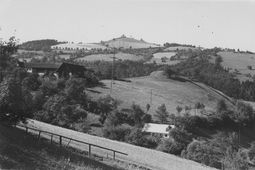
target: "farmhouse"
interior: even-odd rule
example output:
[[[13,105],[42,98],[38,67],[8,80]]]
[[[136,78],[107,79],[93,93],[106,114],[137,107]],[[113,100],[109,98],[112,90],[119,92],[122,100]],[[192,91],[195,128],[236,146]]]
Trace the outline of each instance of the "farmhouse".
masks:
[[[54,72],[59,68],[60,64],[44,63],[23,63],[23,67],[27,69],[27,72],[39,74],[39,75],[49,73]],[[19,65],[22,67],[22,64]]]
[[[153,134],[151,135],[156,134],[158,134],[163,137],[165,138],[169,138],[169,132],[172,128],[176,128],[175,127],[174,125],[163,124],[147,123],[146,123],[143,128],[142,131],[148,133]]]
[[[21,67],[27,69],[27,72],[33,73],[41,75],[49,74],[50,73],[55,73],[53,74],[57,77],[68,77],[73,75],[79,77],[83,77],[86,71],[87,72],[93,72],[93,71],[84,67],[85,66],[69,63],[65,63],[67,62],[61,63],[57,63],[59,64],[53,63],[30,63],[18,62],[19,67]]]
[[[85,72],[88,71],[93,71],[91,70],[90,70],[81,65],[74,64],[70,63],[62,63],[56,71],[57,75],[60,77],[66,77],[74,75],[79,77],[83,77]]]

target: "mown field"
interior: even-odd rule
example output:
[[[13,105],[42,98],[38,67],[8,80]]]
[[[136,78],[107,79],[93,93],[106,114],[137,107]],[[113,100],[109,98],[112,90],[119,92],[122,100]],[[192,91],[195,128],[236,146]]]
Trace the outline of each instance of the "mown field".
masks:
[[[114,56],[113,54],[92,54],[94,55],[89,55],[84,57],[75,59],[75,61],[79,62],[86,61],[88,62],[101,60],[106,61],[112,61]],[[120,53],[122,52],[115,54],[116,60],[129,60],[136,61],[143,60],[144,58],[143,56],[139,56],[131,54],[125,53]]]
[[[146,148],[140,147],[125,143],[111,140],[105,138],[94,136],[79,132],[63,128],[45,123],[33,120],[29,120],[27,125],[43,130],[59,134],[64,136],[68,136],[74,139],[82,140],[82,141],[90,143],[117,150],[128,154],[128,156],[116,154],[117,159],[124,161],[128,163],[134,163],[139,166],[135,167],[131,167],[127,169],[134,170],[140,166],[148,168],[154,170],[188,170],[186,169],[195,170],[209,170],[209,169],[213,170],[214,168],[207,167],[193,161],[183,159],[173,155]],[[99,149],[92,147],[92,153],[108,156],[112,156],[112,153]],[[88,150],[88,146],[79,144],[72,142],[68,145],[83,150]],[[49,139],[49,136],[44,136]]]
[[[194,105],[198,102],[202,102],[205,106],[205,110],[209,111],[214,111],[218,100],[225,98],[214,91],[210,88],[206,86],[199,86],[187,81],[181,81],[168,79],[163,75],[161,71],[157,72],[153,72],[150,76],[144,77],[133,78],[127,79],[132,82],[114,81],[113,85],[112,96],[122,102],[120,106],[122,108],[129,108],[133,102],[140,105],[146,111],[146,104],[150,104],[150,109],[148,113],[153,115],[157,109],[161,104],[165,104],[168,112],[173,113],[177,113],[176,108],[178,106],[182,106],[183,110],[181,114],[185,113],[184,108],[186,105],[191,107],[190,114],[199,114],[198,110],[194,109]],[[88,91],[89,95],[96,99],[102,96],[109,95],[110,93],[110,88],[111,80],[103,80],[102,83],[105,84],[105,87],[96,87],[92,89],[94,91]],[[229,106],[232,103],[227,102]]]
[[[237,76],[241,81],[246,80],[251,78],[247,75],[249,74],[254,77],[255,73],[255,54],[242,53],[226,52],[219,52],[218,55],[220,55],[222,58],[223,59],[222,66],[226,68],[230,68],[231,70],[229,71],[234,72],[235,72],[235,69],[239,71],[240,75],[239,73]],[[248,69],[247,66],[251,66],[253,67],[252,70]]]

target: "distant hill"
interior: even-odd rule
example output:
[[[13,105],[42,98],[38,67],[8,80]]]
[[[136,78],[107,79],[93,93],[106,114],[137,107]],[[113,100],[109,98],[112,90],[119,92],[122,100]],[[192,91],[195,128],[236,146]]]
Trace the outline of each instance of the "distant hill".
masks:
[[[124,49],[131,48],[135,49],[140,48],[149,48],[160,47],[160,45],[152,43],[149,43],[143,40],[144,39],[138,40],[134,38],[127,37],[124,35],[120,36],[122,37],[116,38],[111,39],[113,40],[105,41],[100,42],[106,46],[114,48],[126,48]]]
[[[43,40],[38,40],[28,41],[24,43],[22,43],[19,47],[19,49],[27,50],[32,51],[30,50],[35,51],[49,51],[51,48],[51,46],[56,45],[61,43],[56,40],[52,39],[41,39]]]

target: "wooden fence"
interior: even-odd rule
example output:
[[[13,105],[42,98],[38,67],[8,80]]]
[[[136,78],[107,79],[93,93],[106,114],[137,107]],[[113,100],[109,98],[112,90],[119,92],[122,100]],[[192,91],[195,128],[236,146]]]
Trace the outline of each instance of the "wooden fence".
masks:
[[[69,139],[68,146],[71,141],[75,141],[75,142],[83,144],[88,145],[88,153],[90,158],[92,154],[92,147],[98,148],[113,152],[113,158],[115,161],[116,155],[116,153],[120,154],[125,155],[127,156],[128,154],[115,150],[108,148],[97,145],[82,141],[65,136],[50,132],[34,128],[25,126],[23,125],[16,125],[16,127],[24,128],[27,134],[28,132],[28,130],[32,130],[38,132],[38,137],[37,135],[38,141],[43,133],[50,135],[50,140],[51,144],[53,144],[53,140],[54,136],[58,137],[59,139],[59,145],[62,146],[62,141],[65,139]]]

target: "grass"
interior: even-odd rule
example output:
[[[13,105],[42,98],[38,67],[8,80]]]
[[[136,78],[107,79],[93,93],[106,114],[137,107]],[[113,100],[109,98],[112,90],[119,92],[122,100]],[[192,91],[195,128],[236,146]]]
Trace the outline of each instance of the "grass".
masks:
[[[251,78],[247,77],[247,74],[251,74],[251,76],[255,75],[255,68],[254,70],[255,64],[255,54],[242,53],[226,52],[219,52],[218,55],[220,55],[222,58],[223,59],[222,66],[226,68],[230,68],[231,70],[229,71],[234,72],[236,68],[241,74],[236,76],[242,81],[250,79]],[[246,67],[248,66],[252,66],[253,68],[254,69],[250,70]]]
[[[185,106],[190,106],[194,108],[194,106],[197,102],[201,102],[206,106],[205,110],[211,111],[215,110],[216,105],[218,100],[223,98],[223,97],[211,89],[206,86],[198,86],[191,83],[187,81],[180,81],[167,79],[162,73],[163,72],[157,71],[159,72],[153,72],[149,77],[130,78],[131,82],[114,81],[113,87],[113,91],[112,96],[117,99],[122,101],[120,107],[125,108],[130,107],[133,102],[140,105],[145,111],[146,107],[146,104],[150,104],[150,109],[148,113],[153,115],[158,107],[162,104],[165,104],[168,112],[173,113],[177,113],[176,108],[178,105],[184,108]],[[96,99],[102,96],[108,95],[110,92],[110,88],[111,80],[105,80],[101,81],[105,84],[105,87],[96,87],[92,89],[101,93],[95,93],[88,91],[89,95]],[[196,109],[193,109],[189,112],[192,114],[197,114]],[[182,113],[184,113],[184,109],[183,109]],[[152,104],[151,101],[151,96],[152,98]]]
[[[81,58],[75,59],[75,61],[95,61],[99,60],[108,61],[112,61],[113,54],[91,54],[93,55],[89,55]],[[116,60],[129,60],[136,61],[143,60],[144,57],[143,56],[139,56],[131,54],[123,53],[117,53],[116,55],[115,53]]]
[[[49,144],[49,143],[42,139],[38,141],[35,136],[25,134],[24,131],[11,127],[8,127],[0,124],[0,169],[22,169],[27,170],[32,169],[43,169],[41,170],[50,169],[72,169],[101,170],[105,169],[112,170],[117,170],[119,169],[88,158],[67,148]]]
[[[55,133],[73,138],[79,140],[101,146],[117,150],[128,154],[127,156],[118,154],[116,154],[117,161],[118,160],[125,165],[125,169],[132,170],[139,169],[148,169],[167,170],[171,169],[176,170],[185,170],[189,169],[194,170],[198,170],[213,169],[215,168],[210,168],[202,165],[193,161],[183,159],[173,155],[146,148],[140,147],[125,143],[111,140],[104,138],[98,137],[59,127],[45,123],[33,120],[28,120],[28,126],[36,127],[36,128]],[[98,148],[92,147],[92,153],[102,156],[106,156],[111,157],[112,153]],[[70,146],[82,150],[88,150],[88,148],[84,145],[79,144],[71,141]],[[64,141],[63,143],[64,147],[65,145]]]

